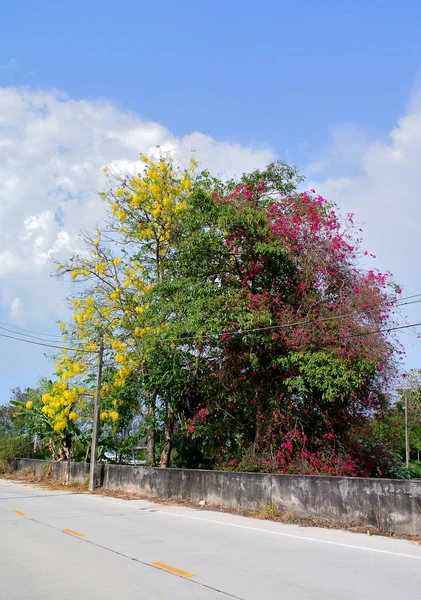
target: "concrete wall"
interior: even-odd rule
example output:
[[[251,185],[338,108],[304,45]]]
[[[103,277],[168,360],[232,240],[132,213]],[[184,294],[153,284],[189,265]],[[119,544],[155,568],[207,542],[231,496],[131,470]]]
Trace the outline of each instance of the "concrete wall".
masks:
[[[33,470],[35,477],[39,479],[46,479],[51,478],[66,482],[72,481],[83,484],[89,477],[90,465],[86,463],[81,463],[61,461],[59,462],[38,460],[34,459],[16,459],[15,464],[15,470],[20,471]],[[98,482],[102,482],[103,465],[98,465],[96,474]]]
[[[299,516],[314,516],[341,522],[354,522],[364,525],[373,525],[383,530],[401,533],[421,534],[421,481],[289,475],[280,475],[177,469],[162,470],[137,466],[107,465],[98,466],[97,478],[104,488],[136,492],[159,498],[176,498],[189,501],[203,501],[211,505],[243,509],[255,509],[266,503],[275,502],[281,509]],[[89,475],[89,465],[82,463],[56,463],[27,459],[17,459],[16,464],[17,471],[33,468],[38,476],[49,469],[52,477],[69,481],[84,482]]]

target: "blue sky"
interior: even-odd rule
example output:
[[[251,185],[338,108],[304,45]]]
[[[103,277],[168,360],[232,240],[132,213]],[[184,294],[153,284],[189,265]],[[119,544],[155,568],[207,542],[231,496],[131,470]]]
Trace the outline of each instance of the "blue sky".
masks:
[[[4,63],[13,58],[20,66],[15,71],[1,74],[1,83],[59,89],[78,99],[105,97],[139,113],[146,119],[161,122],[178,136],[197,129],[219,139],[230,139],[245,144],[252,141],[272,144],[278,153],[290,152],[294,158],[303,144],[310,155],[327,142],[331,126],[350,121],[381,134],[388,131],[407,100],[420,66],[419,24],[421,19],[421,5],[418,1],[304,0],[289,2],[281,0],[264,0],[260,5],[254,0],[165,0],[112,2],[108,1],[16,1],[3,2],[0,52]]]
[[[421,3],[414,1],[352,1],[214,0],[97,1],[5,0],[1,6],[0,69],[0,143],[4,137],[3,184],[0,178],[0,218],[0,322],[55,334],[54,320],[66,314],[62,299],[68,291],[48,278],[49,267],[35,251],[52,247],[57,254],[70,250],[77,231],[92,220],[96,207],[89,193],[98,184],[100,169],[108,161],[133,161],[137,153],[154,143],[171,140],[182,154],[193,148],[214,168],[232,173],[264,164],[267,158],[277,157],[299,165],[311,184],[365,221],[370,250],[379,255],[379,267],[391,269],[407,294],[421,292],[418,282],[417,245],[418,167],[421,156],[421,106],[418,95],[421,60],[419,37]],[[38,375],[48,374],[51,368],[40,349],[2,338],[0,384],[0,401],[6,401],[10,387],[34,384]],[[409,366],[417,366],[419,348],[413,336],[406,339]],[[70,154],[72,168],[64,164],[60,147]],[[407,317],[418,321],[416,306]],[[49,119],[37,118],[45,110]]]

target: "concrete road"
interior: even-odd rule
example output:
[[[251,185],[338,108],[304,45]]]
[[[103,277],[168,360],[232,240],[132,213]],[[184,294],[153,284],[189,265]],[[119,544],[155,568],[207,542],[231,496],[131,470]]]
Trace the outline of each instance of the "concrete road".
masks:
[[[127,501],[94,495],[49,491],[0,479],[0,600],[91,600],[225,600],[232,598],[247,600],[291,600],[344,599],[421,600],[421,547],[406,541],[336,531],[279,524],[220,513],[154,504],[144,501]]]

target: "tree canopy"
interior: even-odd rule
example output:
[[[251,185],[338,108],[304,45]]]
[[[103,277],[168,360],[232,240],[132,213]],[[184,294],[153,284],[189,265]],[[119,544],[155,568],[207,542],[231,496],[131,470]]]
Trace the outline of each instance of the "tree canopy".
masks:
[[[66,263],[58,265],[58,275],[74,281],[72,322],[60,324],[63,334],[63,350],[55,359],[57,377],[42,397],[39,409],[57,447],[62,447],[69,430],[76,438],[89,430],[93,383],[99,338],[105,342],[105,368],[101,394],[102,430],[121,447],[121,431],[129,431],[134,446],[145,445],[147,462],[167,467],[171,460],[181,466],[341,475],[388,475],[394,468],[392,453],[383,461],[376,461],[376,439],[369,435],[369,422],[390,410],[389,385],[395,373],[399,347],[387,330],[393,327],[399,290],[389,274],[362,267],[367,252],[362,249],[361,230],[355,226],[352,213],[342,217],[336,206],[313,191],[299,191],[303,180],[295,168],[278,161],[263,170],[245,174],[238,180],[222,181],[192,161],[187,168],[180,167],[166,155],[154,160],[142,155],[138,175],[121,174],[105,169],[106,187],[101,196],[108,205],[108,219],[94,232],[83,232],[83,248]]]

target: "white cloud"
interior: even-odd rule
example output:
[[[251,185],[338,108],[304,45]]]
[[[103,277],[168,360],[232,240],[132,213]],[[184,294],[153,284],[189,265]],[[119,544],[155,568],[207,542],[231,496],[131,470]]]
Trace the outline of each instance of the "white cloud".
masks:
[[[394,278],[404,289],[404,295],[421,293],[421,263],[420,259],[421,219],[421,95],[410,103],[406,113],[399,119],[386,140],[369,139],[365,134],[354,127],[340,128],[334,134],[331,145],[322,154],[319,161],[309,167],[310,178],[309,187],[313,187],[327,198],[336,201],[343,210],[355,212],[357,222],[362,222],[364,242],[368,249],[376,254],[379,269],[392,271]],[[409,338],[402,338],[407,345],[413,361],[419,365],[418,357],[414,354],[421,349],[413,343],[414,335],[408,332]],[[421,322],[419,304],[407,311],[409,322]]]
[[[9,316],[12,321],[17,321],[21,317],[23,305],[21,300],[19,297],[15,297],[10,305]]]
[[[138,169],[140,152],[146,153],[159,145],[163,151],[169,151],[183,163],[187,163],[193,150],[197,159],[216,173],[231,176],[252,168],[261,167],[274,159],[270,148],[257,149],[228,142],[219,142],[198,132],[177,139],[168,129],[156,123],[143,121],[137,114],[125,112],[105,101],[78,101],[54,91],[34,91],[16,88],[0,88],[0,309],[12,306],[10,315],[20,312],[23,319],[34,321],[51,322],[63,312],[63,303],[57,301],[67,293],[49,274],[53,270],[49,258],[52,254],[57,258],[78,248],[78,232],[101,221],[105,207],[93,190],[100,190],[104,183],[102,169],[105,165],[119,169]]]
[[[399,120],[386,141],[369,140],[355,128],[342,129],[334,134],[332,145],[325,151],[321,160],[316,162],[316,168],[310,165],[308,171],[313,174],[309,185],[315,187],[329,199],[335,200],[342,208],[355,212],[357,220],[364,223],[365,239],[376,249],[383,266],[393,269],[396,277],[410,289],[421,291],[421,286],[419,277],[421,268],[418,257],[421,228],[421,112],[421,103],[412,103],[410,111]]]

